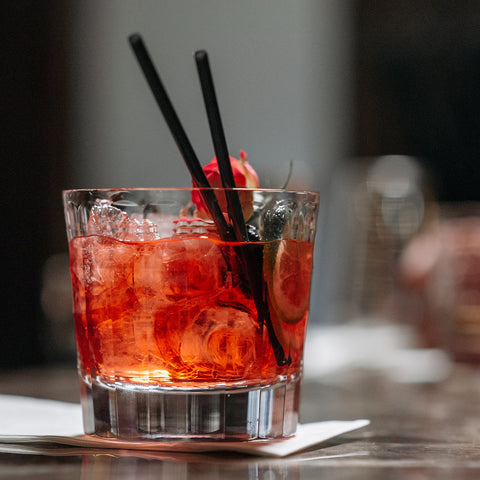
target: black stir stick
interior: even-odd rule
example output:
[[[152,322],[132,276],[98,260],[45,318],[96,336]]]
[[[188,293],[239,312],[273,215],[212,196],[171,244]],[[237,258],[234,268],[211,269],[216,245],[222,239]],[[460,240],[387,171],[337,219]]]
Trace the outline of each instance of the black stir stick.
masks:
[[[212,76],[207,53],[205,50],[195,51],[195,59],[202,89],[203,96],[215,152],[222,181],[223,187],[227,189],[225,193],[227,202],[228,213],[233,223],[237,241],[247,241],[248,237],[240,201],[238,191],[232,189],[236,187],[230,161],[229,154],[219,109]]]

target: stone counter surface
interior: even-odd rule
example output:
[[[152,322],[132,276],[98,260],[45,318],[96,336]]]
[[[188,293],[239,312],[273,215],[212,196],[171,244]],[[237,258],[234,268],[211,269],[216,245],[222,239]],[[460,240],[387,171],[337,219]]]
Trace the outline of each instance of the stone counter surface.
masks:
[[[259,479],[263,480],[284,479],[352,478],[359,479],[480,479],[480,367],[457,364],[445,381],[428,384],[408,384],[391,381],[385,372],[352,369],[316,380],[309,379],[303,386],[301,410],[302,423],[322,420],[368,418],[371,422],[370,426],[333,439],[313,448],[283,459],[267,459],[227,453],[195,454],[113,451],[87,451],[82,455],[61,450],[54,456],[0,454],[0,479],[115,479],[119,478],[152,479]],[[78,385],[74,366],[54,367],[0,372],[0,390],[2,394],[26,395],[68,401],[78,401]]]

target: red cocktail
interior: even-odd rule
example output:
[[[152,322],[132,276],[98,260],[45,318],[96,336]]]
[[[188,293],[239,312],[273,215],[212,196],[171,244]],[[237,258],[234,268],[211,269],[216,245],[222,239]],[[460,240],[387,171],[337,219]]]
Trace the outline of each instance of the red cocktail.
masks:
[[[179,208],[179,198],[188,208],[189,189],[65,192],[78,355],[87,433],[139,439],[165,437],[251,438],[285,436],[294,432],[297,420],[299,384],[308,311],[314,231],[318,198],[315,194],[278,191],[251,193],[269,202],[256,210],[255,231],[247,243],[221,240],[210,222],[185,215],[185,207]],[[168,199],[179,215],[163,214],[158,207]],[[270,214],[279,205],[289,205],[288,217]],[[147,405],[152,418],[142,424],[141,405]],[[207,426],[197,427],[199,410],[209,417]],[[267,422],[258,418],[265,409],[270,413]]]

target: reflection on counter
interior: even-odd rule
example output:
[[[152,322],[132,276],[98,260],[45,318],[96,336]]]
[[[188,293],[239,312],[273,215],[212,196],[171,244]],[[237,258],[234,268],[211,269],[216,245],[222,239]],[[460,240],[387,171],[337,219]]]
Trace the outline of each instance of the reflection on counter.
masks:
[[[222,480],[226,478],[230,480],[241,479],[256,480],[260,479],[271,480],[297,480],[301,478],[299,465],[293,461],[260,459],[252,461],[251,457],[220,453],[214,455],[177,453],[171,454],[148,452],[135,452],[135,454],[115,451],[109,454],[99,452],[95,455],[83,455],[81,474],[81,480],[99,479],[106,480],[120,478],[146,480],[155,479],[194,480]]]

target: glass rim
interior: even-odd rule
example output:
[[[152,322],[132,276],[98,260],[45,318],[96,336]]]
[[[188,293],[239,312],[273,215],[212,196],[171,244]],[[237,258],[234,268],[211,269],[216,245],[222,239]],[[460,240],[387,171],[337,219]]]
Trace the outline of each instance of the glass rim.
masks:
[[[295,194],[300,194],[320,196],[319,192],[311,190],[274,188],[250,187],[237,187],[233,188],[215,187],[141,187],[109,188],[83,188],[63,189],[61,194],[78,193],[97,193],[141,192],[158,192],[163,191],[167,192],[182,191],[186,192],[197,191],[240,191],[261,192],[272,193]]]

